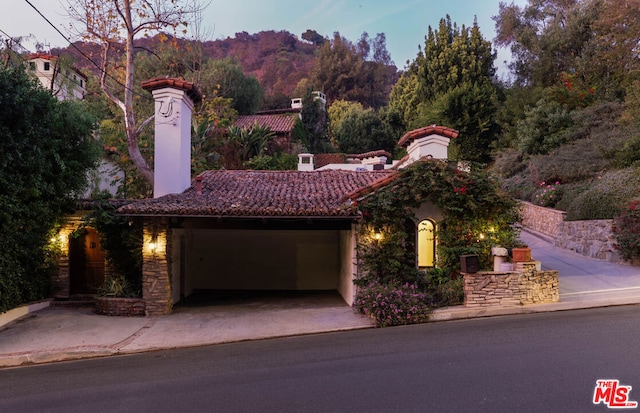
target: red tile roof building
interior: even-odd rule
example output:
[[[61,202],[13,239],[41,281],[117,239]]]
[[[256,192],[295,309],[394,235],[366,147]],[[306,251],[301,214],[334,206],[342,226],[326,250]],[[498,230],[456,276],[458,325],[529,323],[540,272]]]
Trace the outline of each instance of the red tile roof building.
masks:
[[[339,170],[305,172],[297,171],[258,171],[236,170],[214,170],[205,172],[195,179],[190,188],[180,194],[170,194],[159,198],[141,200],[120,208],[119,212],[126,215],[151,216],[245,217],[335,217],[354,218],[358,217],[358,211],[349,203],[349,198],[360,193],[366,193],[378,187],[378,182],[387,182],[384,178],[398,173],[393,171],[360,172]]]

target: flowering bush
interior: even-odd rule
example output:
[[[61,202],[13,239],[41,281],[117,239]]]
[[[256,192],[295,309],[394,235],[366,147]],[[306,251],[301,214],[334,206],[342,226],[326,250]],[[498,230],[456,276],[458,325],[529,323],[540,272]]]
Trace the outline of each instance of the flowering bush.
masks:
[[[555,184],[548,184],[544,181],[540,183],[540,187],[534,197],[534,203],[541,206],[550,207],[554,207],[559,197],[559,191],[557,191],[557,185],[559,185],[559,181],[556,181]]]
[[[427,302],[427,295],[419,290],[416,284],[407,283],[400,285],[384,285],[377,283],[371,283],[358,289],[354,305],[355,309],[360,312],[373,318],[377,327],[382,327],[420,323],[428,321],[430,311]]]
[[[624,258],[628,260],[634,258],[640,257],[640,200],[634,200],[627,205],[618,216],[614,218],[613,233],[617,241],[616,247]]]

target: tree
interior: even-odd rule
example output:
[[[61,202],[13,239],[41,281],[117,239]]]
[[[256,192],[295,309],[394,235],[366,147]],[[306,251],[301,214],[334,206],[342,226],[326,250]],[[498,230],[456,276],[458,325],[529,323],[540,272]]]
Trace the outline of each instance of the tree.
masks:
[[[492,145],[500,130],[499,126],[495,119],[499,103],[496,89],[492,84],[486,84],[481,86],[477,83],[472,84],[464,83],[437,97],[427,105],[421,106],[422,110],[412,128],[433,124],[445,125],[460,131],[459,136],[450,143],[449,156],[454,159],[484,163],[488,163],[491,159],[490,152]]]
[[[309,82],[315,90],[322,90],[327,96],[330,104],[333,100],[345,100],[359,102],[368,107],[378,108],[386,105],[391,86],[396,79],[396,69],[387,58],[386,45],[383,34],[378,34],[373,54],[382,61],[368,60],[371,48],[368,35],[364,32],[357,46],[336,32],[331,41],[326,41],[318,51],[317,58]]]
[[[50,240],[56,224],[73,204],[74,196],[82,191],[86,185],[86,172],[97,163],[100,148],[91,135],[95,120],[83,109],[81,102],[69,101],[58,101],[27,74],[22,66],[0,69],[0,105],[3,109],[0,113],[0,194],[0,310],[5,311],[22,303],[48,297],[50,276],[52,247]]]
[[[75,23],[74,30],[85,40],[99,43],[102,47],[100,84],[102,90],[108,97],[123,113],[129,156],[139,171],[149,183],[153,186],[153,171],[141,153],[137,143],[142,129],[153,119],[149,118],[138,124],[134,106],[134,54],[138,38],[167,29],[177,33],[180,29],[185,34],[189,18],[200,11],[202,7],[196,1],[166,0],[153,1],[149,0],[67,0],[70,17]],[[125,59],[124,65],[116,69],[113,65],[114,49],[120,46],[124,47]]]
[[[361,104],[355,102],[335,101],[329,109],[330,127],[332,140],[341,153],[363,153],[378,150],[385,150],[392,153],[396,145],[398,138],[393,132],[392,128],[380,117],[378,113],[371,108],[364,109]]]
[[[243,115],[255,113],[259,109],[264,93],[262,87],[256,78],[253,75],[245,76],[241,67],[229,58],[221,60],[211,60],[205,63],[201,72],[202,91],[205,96],[218,96],[232,99],[232,106],[239,114]]]
[[[321,35],[314,30],[310,29],[308,29],[301,35],[302,39],[312,43],[317,46],[319,46],[323,45],[326,39]]]
[[[293,138],[303,144],[307,150],[313,153],[320,153],[331,152],[333,149],[330,143],[328,133],[328,114],[324,105],[320,100],[315,98],[310,89],[308,89],[302,98],[301,121],[296,123],[292,132]]]
[[[439,27],[436,31],[429,27],[425,43],[424,52],[420,52],[416,60],[418,77],[423,101],[428,101],[464,83],[482,85],[494,83],[495,69],[493,65],[496,56],[492,49],[490,42],[483,39],[476,20],[470,29],[464,25],[460,28],[447,16],[440,20]]]
[[[597,21],[601,0],[529,0],[528,5],[522,7],[512,4],[500,3],[498,15],[493,18],[496,23],[496,34],[495,43],[499,46],[510,46],[514,59],[510,66],[519,84],[535,86],[551,86],[556,82],[562,72],[574,73],[578,59],[584,58],[585,47],[592,39],[595,34],[593,24]]]
[[[402,120],[406,129],[413,129],[435,123],[455,128],[461,131],[459,136],[452,144],[454,158],[484,162],[488,162],[491,145],[496,139],[499,128],[495,118],[499,104],[499,96],[495,81],[495,70],[493,63],[495,56],[489,41],[484,40],[476,20],[469,29],[464,25],[460,28],[448,17],[441,19],[437,31],[429,27],[425,42],[424,51],[420,51],[417,57],[392,90],[389,106],[391,111]]]

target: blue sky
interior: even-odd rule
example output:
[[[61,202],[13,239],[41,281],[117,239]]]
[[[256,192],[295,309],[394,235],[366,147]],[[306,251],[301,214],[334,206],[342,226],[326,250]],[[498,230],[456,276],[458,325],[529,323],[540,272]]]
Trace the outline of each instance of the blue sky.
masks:
[[[449,14],[454,22],[470,26],[476,15],[483,36],[491,41],[495,35],[494,23],[490,18],[498,13],[499,0],[212,0],[205,13],[203,24],[210,34],[211,39],[233,37],[236,32],[254,33],[265,30],[286,30],[298,36],[309,28],[325,36],[330,36],[336,31],[349,40],[356,42],[365,30],[373,38],[377,33],[385,32],[387,41],[387,48],[398,68],[403,69],[406,61],[414,59],[430,25],[436,28],[441,18]],[[54,47],[66,45],[65,40],[24,0],[1,0],[5,3],[0,14],[0,30],[11,36],[21,36],[33,34],[38,41],[47,43]],[[63,6],[56,0],[28,0],[64,33],[69,21],[65,18]],[[501,67],[504,60],[509,58],[509,51],[501,50],[495,66]],[[514,0],[516,4],[525,5],[527,0]]]

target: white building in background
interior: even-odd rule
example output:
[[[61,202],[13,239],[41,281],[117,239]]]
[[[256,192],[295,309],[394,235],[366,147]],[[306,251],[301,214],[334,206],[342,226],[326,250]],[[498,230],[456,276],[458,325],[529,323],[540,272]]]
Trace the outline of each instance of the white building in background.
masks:
[[[66,100],[71,98],[80,99],[84,98],[87,79],[87,76],[78,69],[70,65],[62,65],[59,57],[44,53],[36,53],[29,55],[28,67],[36,76],[44,88],[52,91],[53,95],[59,100]]]
[[[29,55],[27,63],[29,69],[38,79],[43,87],[48,90],[60,101],[72,99],[83,100],[86,90],[87,76],[72,65],[63,64],[59,57],[44,53],[35,53]],[[124,184],[125,178],[124,173],[111,158],[116,152],[115,148],[105,147],[103,156],[98,166],[87,173],[87,188],[81,197],[86,199],[100,192],[108,192],[114,197],[118,196],[118,189]]]

